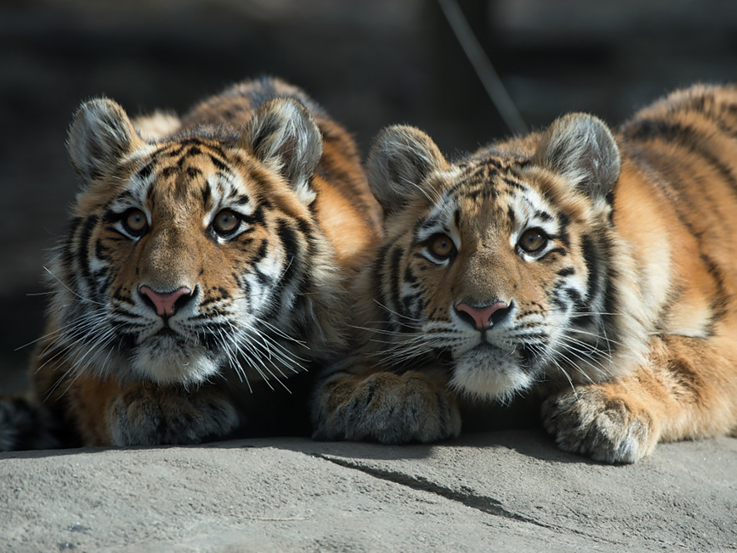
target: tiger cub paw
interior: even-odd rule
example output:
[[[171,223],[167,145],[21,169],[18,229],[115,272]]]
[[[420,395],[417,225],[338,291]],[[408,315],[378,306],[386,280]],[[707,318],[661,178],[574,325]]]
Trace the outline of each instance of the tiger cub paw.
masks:
[[[644,409],[635,407],[626,397],[609,394],[595,386],[588,386],[550,397],[542,404],[542,417],[545,428],[555,439],[559,447],[566,451],[587,455],[597,461],[614,464],[636,462],[651,452],[657,440],[652,416]]]
[[[188,392],[181,388],[148,384],[136,384],[123,391],[113,402],[107,414],[114,445],[119,446],[148,445],[176,445],[195,444],[225,437],[236,428],[239,422],[239,417],[234,407],[223,394],[216,389],[200,388]]]
[[[461,428],[461,419],[455,396],[442,385],[417,372],[409,372],[399,375],[380,371],[369,376],[329,382],[319,391],[314,419],[315,424],[314,439],[326,440],[376,441],[386,444],[398,444],[414,442],[426,443],[458,436]]]

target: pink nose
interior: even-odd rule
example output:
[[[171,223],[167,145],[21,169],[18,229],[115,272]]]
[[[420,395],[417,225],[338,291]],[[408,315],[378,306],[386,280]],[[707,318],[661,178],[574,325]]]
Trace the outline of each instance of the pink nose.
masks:
[[[471,317],[477,330],[482,330],[491,327],[490,320],[493,314],[501,310],[506,310],[509,306],[504,302],[499,301],[489,306],[480,308],[471,306],[465,303],[461,303],[456,306],[456,310],[467,314]]]
[[[142,286],[139,291],[144,296],[148,298],[153,304],[156,310],[157,315],[162,317],[174,315],[175,309],[175,303],[184,296],[191,296],[192,292],[188,287],[182,287],[172,292],[164,293],[157,292],[147,286]]]

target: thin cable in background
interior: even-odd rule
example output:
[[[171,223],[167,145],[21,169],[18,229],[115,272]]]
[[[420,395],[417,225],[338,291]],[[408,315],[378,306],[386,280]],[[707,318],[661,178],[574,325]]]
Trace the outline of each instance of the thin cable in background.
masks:
[[[525,134],[528,128],[512,100],[488,57],[478,41],[459,6],[455,0],[437,0],[457,39],[497,110],[509,129],[516,134]]]

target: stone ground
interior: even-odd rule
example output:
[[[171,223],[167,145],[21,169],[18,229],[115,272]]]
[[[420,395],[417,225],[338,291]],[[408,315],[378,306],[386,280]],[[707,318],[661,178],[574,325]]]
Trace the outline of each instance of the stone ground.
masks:
[[[470,434],[452,443],[398,447],[347,443],[325,443],[289,438],[223,442],[205,446],[138,449],[87,449],[0,454],[0,550],[16,552],[54,551],[219,552],[505,551],[510,552],[737,551],[737,440],[728,438],[660,445],[654,455],[633,466],[604,466],[558,451],[546,436],[533,430],[519,431]]]

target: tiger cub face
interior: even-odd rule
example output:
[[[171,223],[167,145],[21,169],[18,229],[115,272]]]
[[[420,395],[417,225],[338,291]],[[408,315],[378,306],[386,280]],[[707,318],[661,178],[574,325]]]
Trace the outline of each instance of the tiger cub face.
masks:
[[[194,383],[206,380],[223,367],[231,367],[247,380],[282,376],[298,367],[306,345],[304,327],[316,326],[314,304],[330,304],[335,286],[331,251],[309,211],[315,196],[309,180],[324,151],[320,132],[308,111],[298,101],[282,98],[269,101],[259,108],[241,133],[231,136],[191,132],[153,142],[144,142],[121,107],[111,100],[93,100],[81,106],[71,127],[68,144],[71,160],[83,183],[66,240],[56,253],[50,271],[55,292],[51,311],[52,347],[70,358],[75,372],[91,371],[101,376],[111,375],[122,381],[143,379],[161,383]],[[309,302],[298,300],[307,281],[321,284],[324,293],[315,293]]]
[[[626,276],[612,274],[604,260],[618,244],[611,231],[609,195],[619,175],[620,156],[609,128],[592,116],[572,115],[557,121],[543,136],[538,135],[508,151],[485,149],[455,164],[447,162],[429,137],[413,127],[391,127],[377,139],[368,162],[370,182],[386,213],[386,242],[374,276],[378,282],[377,302],[383,309],[382,317],[395,342],[388,357],[399,362],[442,354],[450,359],[450,386],[479,398],[505,398],[547,377],[579,381],[598,379],[613,370],[612,355],[638,321],[614,321],[608,314],[616,312],[618,299],[605,282]]]

